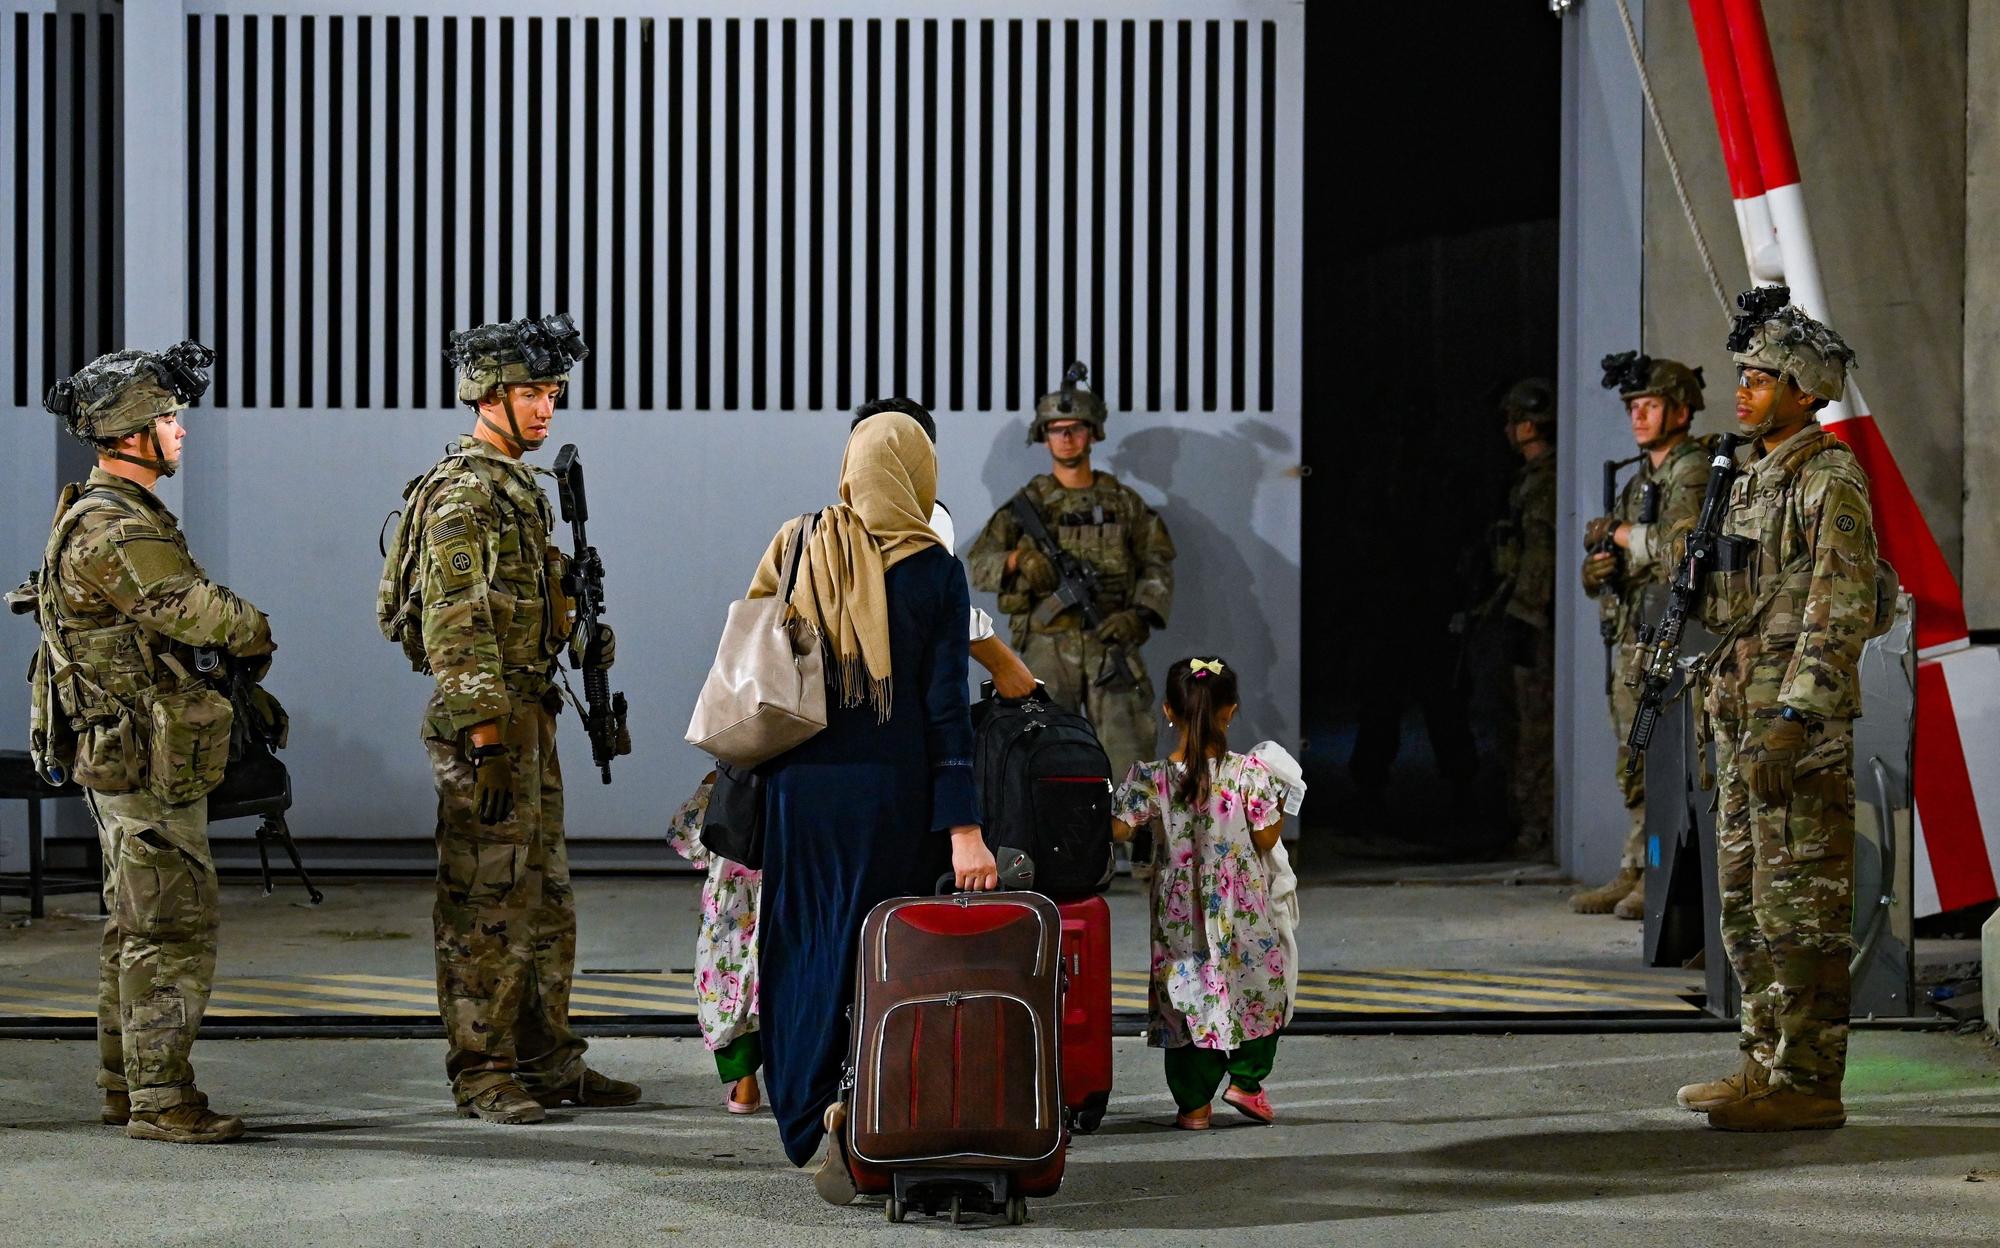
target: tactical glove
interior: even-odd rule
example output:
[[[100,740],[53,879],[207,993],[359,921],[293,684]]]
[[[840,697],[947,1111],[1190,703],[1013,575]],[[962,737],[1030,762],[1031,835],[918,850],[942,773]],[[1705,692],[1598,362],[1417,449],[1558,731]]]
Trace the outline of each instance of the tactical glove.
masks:
[[[1028,546],[1020,549],[1016,563],[1016,573],[1031,592],[1038,594],[1052,593],[1060,583],[1060,577],[1053,563],[1039,548]]]
[[[1805,748],[1807,729],[1803,721],[1772,715],[1755,720],[1742,749],[1742,767],[1747,787],[1758,800],[1766,805],[1781,805],[1789,801],[1794,790],[1795,770]]]
[[[1130,647],[1142,644],[1151,631],[1136,610],[1129,609],[1112,614],[1103,620],[1096,631],[1097,639],[1108,644]]]
[[[1597,547],[1607,542],[1618,526],[1620,522],[1612,517],[1600,517],[1589,521],[1585,529],[1584,542],[1587,548]]]
[[[503,745],[476,748],[471,755],[475,770],[473,797],[479,823],[490,826],[504,822],[511,816],[515,801],[515,785],[514,764],[511,751]]]
[[[1582,584],[1587,593],[1595,594],[1605,586],[1618,578],[1618,558],[1610,552],[1600,552],[1588,556],[1582,566]]]

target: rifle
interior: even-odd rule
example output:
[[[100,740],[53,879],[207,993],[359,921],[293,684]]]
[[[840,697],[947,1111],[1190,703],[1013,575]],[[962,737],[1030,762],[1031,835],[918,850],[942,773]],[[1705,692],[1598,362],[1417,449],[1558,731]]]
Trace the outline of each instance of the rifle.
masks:
[[[1636,771],[1649,744],[1678,666],[1680,640],[1689,614],[1695,610],[1724,542],[1720,535],[1721,521],[1737,471],[1734,453],[1742,439],[1726,432],[1719,439],[1711,459],[1711,469],[1696,524],[1686,539],[1685,551],[1669,590],[1668,600],[1657,623],[1641,629],[1638,642],[1643,673],[1640,682],[1640,699],[1628,740],[1628,774]]]
[[[1085,628],[1094,633],[1103,621],[1097,604],[1100,587],[1096,571],[1059,545],[1024,492],[1017,492],[1008,505],[1024,531],[1055,567],[1059,580],[1057,588],[1036,610],[1034,618],[1044,623],[1071,607],[1078,610]],[[1096,687],[1122,691],[1135,687],[1138,681],[1123,645],[1107,643],[1103,665],[1094,682]]]
[[[588,512],[583,471],[575,444],[565,444],[559,451],[554,466],[562,518],[571,525],[574,548],[562,587],[575,603],[582,645],[572,647],[571,664],[582,671],[586,698],[580,709],[603,784],[611,783],[610,765],[613,758],[630,752],[625,694],[610,691],[607,668],[586,663],[594,650],[604,608],[603,562],[585,534]]]

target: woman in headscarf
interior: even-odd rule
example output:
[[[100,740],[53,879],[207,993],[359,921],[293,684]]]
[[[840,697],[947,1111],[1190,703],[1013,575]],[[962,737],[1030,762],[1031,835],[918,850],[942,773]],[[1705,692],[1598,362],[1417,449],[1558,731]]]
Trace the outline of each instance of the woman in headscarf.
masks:
[[[788,1158],[802,1167],[837,1122],[859,930],[870,908],[891,896],[929,893],[948,869],[962,888],[994,888],[998,873],[979,829],[971,765],[973,737],[967,695],[969,589],[963,567],[927,525],[936,492],[936,455],[916,419],[891,411],[863,421],[851,431],[840,476],[840,503],[820,512],[805,542],[790,613],[820,636],[828,676],[828,725],[822,732],[761,768],[766,779],[760,1008],[768,1096]],[[752,598],[779,593],[784,555],[801,520],[793,520],[774,537],[750,590]],[[836,1132],[814,1184],[827,1199],[842,1204],[854,1194]]]

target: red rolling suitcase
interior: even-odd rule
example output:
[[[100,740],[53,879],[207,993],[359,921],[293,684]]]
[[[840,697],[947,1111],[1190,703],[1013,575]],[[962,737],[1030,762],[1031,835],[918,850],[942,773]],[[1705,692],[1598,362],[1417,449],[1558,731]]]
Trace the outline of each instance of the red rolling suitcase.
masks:
[[[1061,1032],[1061,1070],[1063,1102],[1076,1132],[1094,1133],[1102,1121],[1113,1085],[1112,1064],[1112,994],[1109,908],[1102,896],[1092,896],[1060,903],[1062,964],[1067,977]]]
[[[1034,892],[1003,892],[886,900],[871,911],[862,928],[855,990],[846,1131],[851,1170],[859,1192],[888,1195],[888,1217],[898,1222],[911,1210],[1004,1213],[1013,1224],[1026,1220],[1027,1198],[1053,1195],[1062,1181],[1068,1140],[1062,1092],[1063,919],[1054,902]]]

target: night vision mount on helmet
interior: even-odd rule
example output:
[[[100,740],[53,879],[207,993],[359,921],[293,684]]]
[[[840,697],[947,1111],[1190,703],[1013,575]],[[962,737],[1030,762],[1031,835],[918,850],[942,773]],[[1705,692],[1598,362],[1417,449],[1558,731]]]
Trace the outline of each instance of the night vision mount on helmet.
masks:
[[[1091,427],[1093,441],[1102,441],[1106,435],[1107,411],[1100,397],[1087,387],[1088,367],[1080,360],[1069,365],[1059,389],[1040,396],[1029,433],[1030,444],[1046,441],[1048,426],[1061,421],[1079,421]]]
[[[45,409],[62,420],[71,435],[105,455],[171,476],[178,466],[166,459],[154,423],[159,417],[173,415],[201,398],[209,387],[214,351],[191,340],[185,340],[161,353],[127,350],[102,355],[49,389],[44,402]],[[119,438],[143,431],[153,439],[152,457],[132,455],[109,449]]]
[[[1678,361],[1654,358],[1637,351],[1627,351],[1603,356],[1599,364],[1603,370],[1602,387],[1616,390],[1623,401],[1652,396],[1683,405],[1690,414],[1703,410],[1705,381],[1701,367],[1690,368]]]
[[[1827,402],[1837,402],[1844,396],[1846,373],[1856,362],[1855,352],[1837,333],[1790,302],[1791,292],[1783,285],[1747,289],[1736,297],[1740,312],[1725,343],[1736,364],[1783,376],[1811,395]]]
[[[476,405],[498,389],[509,426],[508,430],[490,426],[522,449],[534,449],[542,440],[529,440],[521,434],[506,386],[538,382],[568,383],[570,373],[590,352],[572,317],[562,312],[538,318],[523,318],[512,322],[483,325],[451,334],[444,355],[459,373],[458,399]]]

